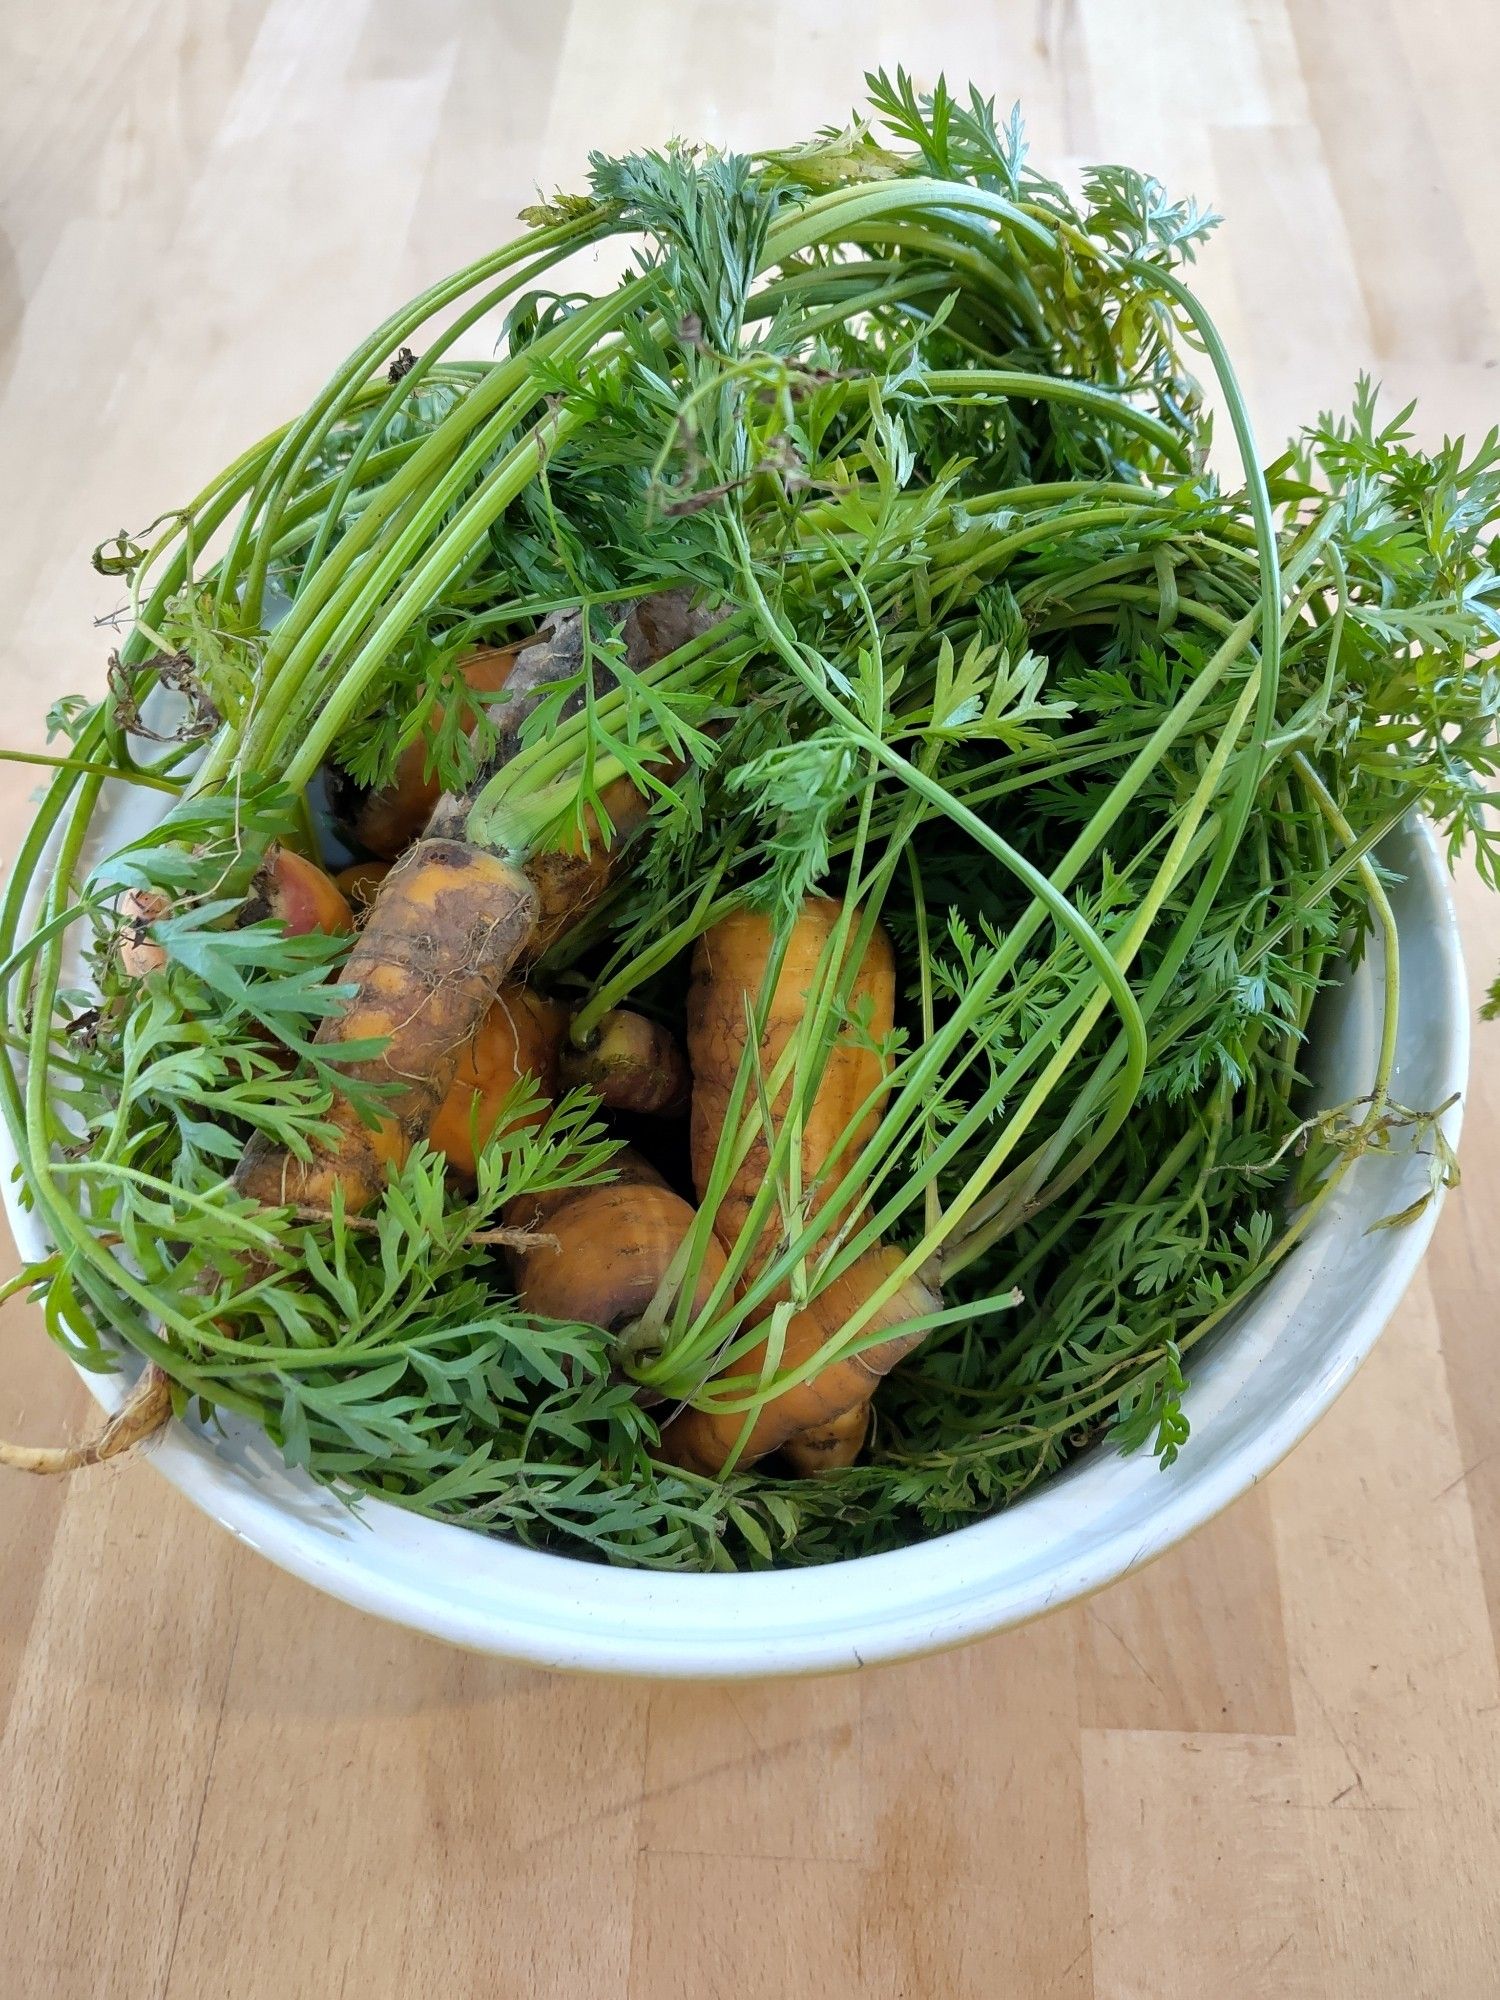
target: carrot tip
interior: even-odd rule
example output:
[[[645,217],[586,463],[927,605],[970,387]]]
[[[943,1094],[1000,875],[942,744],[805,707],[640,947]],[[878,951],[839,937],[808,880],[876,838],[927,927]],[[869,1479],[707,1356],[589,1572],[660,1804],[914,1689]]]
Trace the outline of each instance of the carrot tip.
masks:
[[[92,1437],[66,1447],[28,1447],[0,1441],[0,1465],[39,1475],[65,1474],[121,1455],[161,1431],[172,1415],[170,1378],[154,1364],[146,1369],[128,1398]]]

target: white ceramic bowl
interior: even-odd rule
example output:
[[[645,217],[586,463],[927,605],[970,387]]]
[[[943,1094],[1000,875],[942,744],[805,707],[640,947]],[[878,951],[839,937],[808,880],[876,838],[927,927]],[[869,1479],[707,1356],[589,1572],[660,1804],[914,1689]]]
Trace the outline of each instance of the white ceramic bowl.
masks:
[[[1412,1225],[1370,1233],[1372,1223],[1405,1207],[1427,1184],[1427,1161],[1401,1150],[1360,1158],[1306,1238],[1191,1368],[1191,1439],[1177,1465],[1163,1472],[1147,1452],[1127,1458],[1099,1447],[1005,1513],[909,1549],[820,1568],[747,1575],[671,1576],[617,1569],[525,1550],[367,1500],[357,1516],[300,1473],[289,1471],[262,1432],[232,1419],[223,1435],[178,1424],[151,1451],[152,1464],[202,1510],[276,1564],[348,1603],[455,1643],[549,1668],[662,1676],[750,1676],[834,1670],[925,1653],[1012,1626],[1106,1585],[1170,1548],[1252,1486],[1298,1442],[1346,1385],[1398,1304],[1432,1231],[1436,1202]],[[1443,870],[1430,834],[1415,825],[1388,844],[1382,858],[1403,876],[1393,891],[1402,954],[1402,1008],[1394,1100],[1410,1107],[1434,1108],[1465,1087],[1469,1023],[1460,943]],[[1368,1090],[1373,1072],[1377,957],[1323,1002],[1312,1039],[1320,1100],[1343,1103]],[[150,803],[129,794],[97,817],[94,852],[111,850],[138,831]],[[48,1251],[35,1219],[20,1209],[7,1170],[4,1201],[21,1253],[37,1259]],[[84,1377],[96,1398],[113,1409],[128,1378]],[[1446,1127],[1456,1139],[1457,1106]]]

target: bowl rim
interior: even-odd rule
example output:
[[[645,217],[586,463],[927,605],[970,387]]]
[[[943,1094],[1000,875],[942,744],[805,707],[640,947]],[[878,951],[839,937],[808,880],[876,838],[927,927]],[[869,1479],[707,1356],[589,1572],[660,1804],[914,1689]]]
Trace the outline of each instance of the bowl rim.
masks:
[[[1048,1481],[1015,1507],[899,1550],[810,1568],[700,1575],[612,1567],[531,1549],[413,1514],[389,1502],[362,1498],[357,1512],[285,1464],[263,1433],[237,1420],[220,1432],[177,1421],[149,1450],[150,1464],[194,1505],[277,1566],[354,1607],[460,1646],[547,1669],[673,1678],[748,1678],[838,1671],[940,1651],[1030,1620],[1100,1590],[1164,1554],[1265,1477],[1324,1414],[1366,1358],[1415,1271],[1435,1227],[1440,1194],[1414,1221],[1371,1238],[1368,1293],[1316,1374],[1257,1423],[1162,1473],[1147,1454],[1088,1456]],[[1412,820],[1403,830],[1406,898],[1430,948],[1424,967],[1436,1011],[1423,1042],[1448,1095],[1464,1091],[1469,1061],[1469,1003],[1459,930],[1445,871],[1430,826]],[[1257,1341],[1243,1338],[1271,1294],[1294,1302],[1319,1280],[1319,1230],[1314,1227],[1260,1290],[1224,1342],[1212,1390],[1195,1375],[1185,1403],[1196,1430],[1236,1409],[1256,1366]],[[1134,1527],[1078,1528],[1079,1497],[1146,1478],[1174,1481]],[[0,1186],[20,1254],[38,1261],[49,1249],[36,1216],[21,1207],[12,1170]],[[125,1398],[131,1372],[105,1376],[78,1369],[96,1400],[111,1411]],[[1456,1142],[1462,1104],[1456,1101],[1444,1117],[1445,1134]],[[8,1133],[0,1126],[0,1157],[11,1171],[17,1163]]]

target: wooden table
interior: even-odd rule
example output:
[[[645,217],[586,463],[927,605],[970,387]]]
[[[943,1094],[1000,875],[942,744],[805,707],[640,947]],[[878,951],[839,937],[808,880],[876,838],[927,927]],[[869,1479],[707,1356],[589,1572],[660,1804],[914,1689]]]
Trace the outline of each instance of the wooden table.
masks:
[[[1277,1474],[1187,1547],[1087,1605],[941,1660],[812,1684],[684,1688],[550,1678],[468,1657],[364,1619],[272,1571],[191,1510],[143,1463],[57,1486],[10,1477],[0,1496],[0,1993],[7,1999],[466,1995],[653,2000],[692,1994],[1195,2000],[1197,1995],[1483,2000],[1500,1992],[1500,1675],[1500,1366],[1494,1345],[1500,1274],[1500,1026],[1480,1032],[1460,1193],[1386,1340],[1335,1412]],[[1496,201],[1500,13],[1480,0],[931,0],[927,3],[728,0],[10,0],[0,168],[9,232],[0,242],[0,583],[5,737],[31,737],[49,699],[102,681],[111,591],[87,566],[94,542],[172,502],[293,408],[386,308],[505,235],[532,186],[576,183],[585,151],[689,132],[735,142],[794,138],[847,110],[865,64],[902,62],[1021,97],[1046,162],[1125,157],[1213,200],[1232,220],[1200,267],[1270,442],[1373,367],[1399,396],[1423,391],[1423,429],[1486,428],[1500,401],[1500,253]],[[87,1399],[24,1305],[7,1307],[2,1431],[50,1440],[87,1421]],[[1477,989],[1500,963],[1500,921],[1460,884]],[[28,780],[13,769],[3,787],[6,840],[26,819]]]

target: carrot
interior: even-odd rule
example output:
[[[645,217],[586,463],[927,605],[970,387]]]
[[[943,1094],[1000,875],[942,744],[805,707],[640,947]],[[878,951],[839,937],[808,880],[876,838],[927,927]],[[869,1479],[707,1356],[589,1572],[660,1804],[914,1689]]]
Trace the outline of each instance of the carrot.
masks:
[[[581,1047],[568,1040],[562,1047],[558,1063],[559,1080],[566,1087],[586,1086],[595,1090],[606,1109],[666,1116],[677,1116],[689,1106],[690,1082],[686,1059],[668,1028],[628,1009],[615,1009],[603,1016],[588,1042]]]
[[[651,801],[627,775],[602,787],[597,806],[585,812],[583,827],[556,850],[533,857],[526,868],[538,896],[539,908],[534,934],[526,953],[528,963],[540,957],[600,899],[626,866],[631,845],[646,824]],[[508,682],[497,761],[504,762],[519,745],[521,728],[540,698],[559,680],[582,678],[586,656],[582,613],[572,610],[552,614],[520,652]],[[723,613],[696,606],[689,589],[672,588],[624,603],[601,607],[602,617],[619,623],[627,666],[636,673],[713,628]],[[681,764],[665,755],[652,763],[653,774],[665,785],[680,772]],[[564,717],[584,706],[585,694],[580,686],[560,713]],[[608,668],[595,668],[595,681],[601,690],[609,685]]]
[[[279,919],[290,934],[302,936],[320,932],[334,936],[353,929],[353,911],[337,883],[320,866],[277,842],[270,849],[252,881],[251,888],[237,921],[243,925],[273,917]]]
[[[338,884],[313,862],[280,843],[273,843],[255,874],[235,922],[242,926],[275,917],[291,935],[308,935],[316,932],[337,935],[352,929],[353,914]],[[171,912],[171,900],[160,891],[144,889],[125,892],[119,903],[121,927],[117,942],[120,966],[129,978],[141,978],[166,966],[167,949],[150,935],[150,925]]]
[[[532,857],[525,870],[538,898],[538,915],[524,955],[527,963],[536,961],[602,897],[627,864],[629,847],[646,823],[651,803],[630,778],[622,776],[603,787],[598,798],[612,830],[606,838],[594,807],[585,813],[585,833],[570,835],[563,847]],[[679,767],[664,761],[655,768],[667,783]]]
[[[866,1440],[872,1415],[870,1402],[855,1405],[823,1428],[807,1430],[786,1441],[781,1448],[781,1455],[790,1471],[798,1477],[810,1477],[826,1471],[840,1469],[854,1463]]]
[[[126,890],[118,902],[120,928],[115,940],[120,967],[129,979],[142,979],[167,965],[167,951],[150,935],[150,924],[169,913],[171,906],[170,898],[155,889]]]
[[[529,987],[509,981],[462,1051],[453,1082],[432,1122],[428,1137],[459,1179],[472,1183],[476,1168],[476,1143],[482,1147],[502,1130],[500,1119],[508,1096],[522,1077],[530,1077],[549,1101],[561,1090],[584,1086],[594,1089],[604,1109],[664,1113],[686,1109],[687,1063],[667,1029],[622,1009],[605,1018],[597,1041],[588,1052],[572,1051],[566,1041],[567,1010]],[[537,1123],[546,1115],[544,1106],[516,1123]]]
[[[353,863],[338,871],[333,877],[334,883],[356,914],[364,911],[373,903],[381,883],[391,870],[392,863],[382,860],[361,860]]]
[[[460,1179],[472,1183],[476,1170],[476,1151],[502,1131],[501,1118],[505,1102],[521,1077],[532,1077],[548,1100],[556,1094],[559,1047],[567,1020],[565,1008],[518,984],[508,982],[461,1051],[453,1083],[433,1119],[428,1136],[432,1146],[446,1155],[450,1170]],[[546,1116],[545,1105],[516,1124],[538,1123]]]
[[[742,911],[720,920],[695,945],[687,1004],[688,1051],[692,1074],[691,1158],[694,1184],[701,1200],[707,1187],[747,1034],[747,1010],[756,1006],[773,943],[771,919],[757,911]],[[816,1207],[824,1164],[847,1131],[851,1136],[843,1157],[847,1164],[872,1134],[879,1119],[880,1056],[862,1039],[845,1030],[834,1042],[801,1131],[801,1180]],[[798,914],[770,1002],[758,1049],[762,1074],[769,1076],[800,1029],[821,962],[843,912],[840,902],[810,898]],[[878,1041],[890,1033],[894,1019],[895,965],[888,936],[877,928],[849,985],[847,1011],[860,1016],[870,1037]],[[719,1203],[713,1227],[724,1245],[734,1244],[769,1173],[770,1147],[764,1131],[758,1131]],[[787,1114],[793,1084],[785,1083],[771,1108],[778,1124]],[[770,1247],[768,1231],[751,1262],[752,1270]]]
[[[691,1205],[672,1191],[643,1158],[627,1148],[618,1159],[619,1177],[610,1184],[521,1199],[509,1205],[507,1221],[553,1239],[514,1256],[520,1296],[528,1310],[540,1315],[595,1324],[616,1335],[626,1330],[654,1299],[696,1216]],[[694,1292],[694,1311],[702,1310],[724,1266],[723,1254],[714,1243],[700,1268]]]
[[[758,1412],[736,1461],[741,1467],[807,1434],[826,1430],[868,1403],[883,1376],[920,1343],[924,1333],[907,1331],[827,1365],[806,1380],[775,1395]],[[878,1246],[863,1254],[787,1323],[778,1372],[802,1365],[842,1329],[903,1260],[904,1253],[892,1246]],[[746,1428],[747,1411],[684,1409],[663,1432],[661,1451],[671,1462],[710,1477],[722,1472]],[[940,1301],[919,1275],[907,1278],[861,1335],[932,1313]],[[730,1366],[725,1384],[742,1378],[748,1390],[768,1356],[764,1340]]]
[[[627,779],[618,811],[603,792],[615,833],[609,840],[601,824],[591,851],[577,853],[578,874],[559,882],[552,855],[503,856],[467,838],[470,813],[494,771],[486,767],[469,796],[445,795],[434,809],[425,833],[385,878],[340,976],[354,990],[346,1008],[321,1022],[316,1041],[327,1049],[372,1039],[384,1045],[379,1055],[348,1062],[345,1074],[383,1089],[374,1122],[367,1126],[346,1098],[336,1097],[329,1116],[339,1136],[331,1149],[304,1161],[257,1136],[251,1139],[233,1177],[239,1191],[266,1204],[327,1206],[338,1188],[351,1211],[370,1207],[380,1195],[388,1168],[399,1165],[429,1130],[452,1085],[465,1049],[523,951],[533,957],[607,885],[620,865],[621,833],[644,823],[648,803]],[[580,612],[556,616],[513,664],[500,757],[517,741],[521,723],[552,681],[574,675],[583,656]],[[686,591],[668,591],[635,602],[622,624],[629,659],[644,665],[707,626]]]
[[[735,1457],[743,1465],[790,1443],[798,1470],[850,1462],[864,1437],[852,1414],[867,1405],[878,1381],[921,1340],[921,1332],[903,1331],[835,1361],[769,1399],[748,1423],[748,1410],[686,1408],[662,1433],[662,1456],[711,1477]],[[770,919],[749,910],[730,916],[705,933],[695,949],[688,1005],[688,1042],[693,1081],[691,1144],[694,1183],[702,1200],[707,1191],[736,1076],[775,941]],[[894,1019],[895,969],[889,938],[877,927],[848,982],[844,1010],[861,1024],[839,1028],[803,1119],[800,1141],[801,1181],[808,1212],[813,1214],[874,1131],[881,1115],[883,1062],[876,1043],[889,1034]],[[835,900],[807,901],[795,920],[769,1002],[757,1050],[762,1075],[770,1075],[799,1034],[844,910]],[[864,1253],[787,1320],[775,1372],[794,1370],[812,1359],[896,1273],[905,1253],[879,1244]],[[722,1245],[736,1244],[770,1169],[770,1142],[758,1131],[720,1199],[713,1227]],[[939,1302],[921,1275],[909,1275],[860,1330],[861,1337],[929,1315]],[[725,1378],[750,1390],[770,1357],[766,1340],[729,1365]],[[747,1265],[749,1276],[772,1253],[777,1223],[764,1226]],[[788,1078],[773,1096],[772,1119],[779,1126],[790,1110],[795,1080]],[[842,1164],[825,1184],[825,1166],[837,1149]]]
[[[454,1080],[460,1059],[536,920],[536,896],[524,874],[508,862],[465,841],[428,836],[414,846],[386,879],[340,975],[355,991],[346,1008],[321,1023],[316,1040],[325,1047],[372,1039],[383,1043],[380,1054],[348,1063],[346,1074],[384,1088],[374,1126],[366,1126],[346,1098],[336,1098],[329,1115],[340,1136],[332,1151],[303,1161],[258,1135],[251,1140],[233,1176],[238,1191],[268,1204],[328,1205],[337,1186],[351,1211],[366,1208],[380,1196],[388,1166],[401,1164],[414,1142],[425,1137]]]
[[[362,788],[332,763],[326,769],[336,822],[351,844],[387,861],[395,858],[423,831],[442,790],[431,770],[433,740],[443,720],[443,708],[436,706],[423,733],[401,751],[389,783],[379,788]],[[477,646],[456,661],[456,671],[473,695],[500,693],[510,676],[521,647],[513,645],[504,647]],[[473,709],[468,709],[464,727],[472,726]]]

